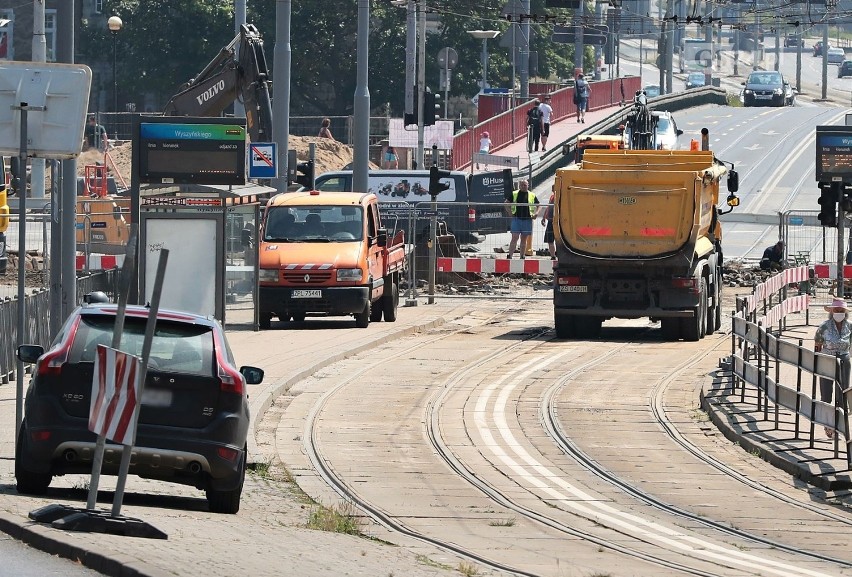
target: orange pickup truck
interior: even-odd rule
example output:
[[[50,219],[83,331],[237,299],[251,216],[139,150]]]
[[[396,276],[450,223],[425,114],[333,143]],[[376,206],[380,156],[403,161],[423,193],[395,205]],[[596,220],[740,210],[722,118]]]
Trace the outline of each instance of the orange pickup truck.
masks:
[[[374,193],[323,192],[313,191],[277,194],[268,201],[264,215],[259,253],[259,324],[261,329],[270,329],[273,316],[282,321],[302,322],[310,312],[331,316],[354,315],[356,326],[363,328],[382,319],[390,323],[396,320],[399,297],[399,286],[406,263],[404,236],[402,229],[391,238],[382,223],[378,199]]]

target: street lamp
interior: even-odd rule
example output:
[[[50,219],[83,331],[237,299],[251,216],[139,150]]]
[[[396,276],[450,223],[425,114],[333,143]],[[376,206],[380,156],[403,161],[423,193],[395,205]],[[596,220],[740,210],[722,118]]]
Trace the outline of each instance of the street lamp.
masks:
[[[487,65],[488,61],[487,44],[488,39],[494,39],[499,33],[499,31],[491,30],[471,30],[467,33],[475,38],[482,40],[482,75],[481,88],[483,93],[488,86],[487,79]]]
[[[113,41],[113,112],[118,112],[117,81],[117,52],[116,41],[118,32],[121,30],[123,23],[120,17],[116,16],[111,16],[107,22],[108,28],[112,35]]]

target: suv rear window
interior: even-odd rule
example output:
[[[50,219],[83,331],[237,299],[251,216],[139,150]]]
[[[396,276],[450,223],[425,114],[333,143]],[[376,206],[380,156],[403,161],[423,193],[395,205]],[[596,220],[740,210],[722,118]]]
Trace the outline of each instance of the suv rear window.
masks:
[[[162,321],[158,321],[150,353],[149,364],[150,368],[211,377],[213,373],[213,337],[211,327]],[[111,346],[115,317],[98,315],[84,315],[77,330],[69,357],[69,363],[94,362],[97,344]],[[126,317],[121,343],[119,349],[134,355],[141,356],[145,329],[146,319]]]

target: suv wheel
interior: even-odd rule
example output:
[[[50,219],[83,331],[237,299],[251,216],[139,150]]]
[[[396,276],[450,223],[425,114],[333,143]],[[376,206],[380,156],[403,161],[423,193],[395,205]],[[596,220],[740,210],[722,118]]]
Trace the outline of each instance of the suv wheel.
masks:
[[[210,511],[214,513],[227,514],[236,514],[239,510],[242,490],[244,485],[246,466],[246,453],[244,452],[238,487],[232,490],[216,490],[208,488],[206,494]]]
[[[16,447],[15,456],[15,467],[16,489],[19,494],[32,495],[45,495],[52,480],[52,475],[48,473],[35,473],[24,468],[24,449],[23,442],[25,430],[25,422],[21,427]]]

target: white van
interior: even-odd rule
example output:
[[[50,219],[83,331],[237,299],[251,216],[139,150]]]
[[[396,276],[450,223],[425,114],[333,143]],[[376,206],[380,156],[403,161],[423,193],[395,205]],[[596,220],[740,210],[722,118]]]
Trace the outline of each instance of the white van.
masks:
[[[506,198],[511,198],[513,183],[511,170],[472,174],[452,170],[448,179],[441,180],[450,187],[438,194],[438,216],[456,236],[459,242],[473,242],[479,239],[472,233],[484,234],[508,231],[510,220],[500,207]],[[430,174],[428,170],[375,170],[368,173],[368,192],[375,193],[382,204],[385,222],[391,220],[406,221],[413,208],[419,218],[415,234],[421,233],[428,224],[431,214],[429,188]],[[352,170],[323,173],[315,178],[315,189],[322,191],[352,191]]]

